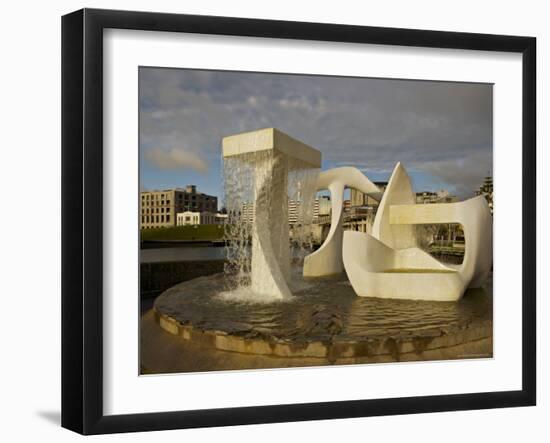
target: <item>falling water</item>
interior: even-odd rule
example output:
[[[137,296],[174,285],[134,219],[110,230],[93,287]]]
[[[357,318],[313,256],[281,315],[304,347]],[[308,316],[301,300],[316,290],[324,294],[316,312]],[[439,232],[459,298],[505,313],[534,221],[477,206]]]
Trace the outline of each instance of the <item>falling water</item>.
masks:
[[[252,239],[256,224],[267,225],[268,221],[281,219],[281,230],[271,232],[271,241],[276,257],[282,257],[281,270],[288,283],[290,279],[290,257],[295,256],[294,264],[299,264],[311,246],[311,226],[313,215],[315,190],[319,169],[311,168],[303,163],[272,150],[263,150],[224,158],[224,185],[225,203],[228,213],[228,218],[225,234],[227,261],[224,268],[228,285],[225,297],[242,298],[244,293],[249,301],[267,301],[265,294],[259,294],[258,283],[254,287],[256,291],[252,290],[252,273],[256,282],[264,281],[263,275],[272,271],[261,264],[252,262]],[[289,206],[296,208],[292,213],[292,235],[289,241]],[[277,195],[276,189],[286,189],[286,196]],[[269,192],[259,192],[258,186],[264,186]],[[256,212],[256,207],[270,209]]]
[[[291,243],[292,253],[291,255],[293,263],[297,265],[302,265],[305,256],[311,253],[313,249],[313,238],[312,225],[314,213],[314,209],[315,197],[317,189],[317,180],[319,173],[319,169],[302,169],[296,168],[289,171],[288,188],[288,195],[289,205],[294,204],[296,209],[295,217],[292,221],[291,232]]]
[[[249,154],[224,158],[223,168],[224,180],[224,200],[228,215],[224,236],[227,260],[224,266],[224,272],[227,276],[226,281],[230,285],[228,289],[247,286],[250,284],[251,251],[250,247],[254,209],[253,203],[254,195],[254,165],[256,158],[263,154],[263,152],[255,152]]]

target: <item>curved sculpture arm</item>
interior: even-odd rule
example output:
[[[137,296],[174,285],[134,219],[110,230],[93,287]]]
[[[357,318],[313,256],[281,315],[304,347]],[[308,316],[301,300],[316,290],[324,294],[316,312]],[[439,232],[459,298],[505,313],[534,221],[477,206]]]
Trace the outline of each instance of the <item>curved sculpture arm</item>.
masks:
[[[377,186],[355,167],[340,167],[321,172],[317,182],[317,191],[328,189],[331,194],[331,227],[326,239],[318,250],[304,258],[303,275],[307,277],[332,275],[343,272],[344,268],[342,257],[343,219],[343,199],[345,187],[349,187],[369,195],[376,199],[380,199],[381,193]]]
[[[492,218],[488,204],[482,195],[462,202],[452,203],[421,205],[391,205],[389,215],[389,223],[395,225],[431,224],[460,223],[464,229],[465,245],[465,255],[459,271],[470,287],[479,287],[489,272],[492,262]]]
[[[339,183],[347,187],[352,188],[369,195],[378,200],[379,200],[382,194],[377,186],[373,183],[358,169],[354,167],[339,167],[320,172],[317,182],[317,191],[328,189],[330,188],[331,184]]]

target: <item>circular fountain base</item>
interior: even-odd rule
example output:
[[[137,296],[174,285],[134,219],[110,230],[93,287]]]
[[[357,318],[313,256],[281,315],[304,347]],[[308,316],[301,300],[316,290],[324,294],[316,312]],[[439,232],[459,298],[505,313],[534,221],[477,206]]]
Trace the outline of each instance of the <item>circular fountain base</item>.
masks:
[[[459,302],[435,302],[365,298],[356,296],[345,276],[310,280],[295,279],[292,289],[293,297],[288,300],[261,304],[244,294],[224,294],[225,278],[222,273],[213,276],[197,278],[172,287],[157,298],[153,309],[142,318],[142,354],[142,371],[155,373],[281,367],[314,366],[320,365],[492,357],[492,292],[490,283],[485,289],[469,290]]]

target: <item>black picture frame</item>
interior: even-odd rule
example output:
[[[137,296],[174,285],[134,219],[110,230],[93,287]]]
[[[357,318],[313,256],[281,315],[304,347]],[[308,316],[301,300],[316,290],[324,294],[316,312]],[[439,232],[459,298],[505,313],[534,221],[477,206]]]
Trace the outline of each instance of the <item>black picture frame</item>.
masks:
[[[536,405],[536,38],[509,36],[280,21],[157,13],[83,9],[64,16],[62,20],[62,426],[83,434],[94,434],[296,421],[525,406]],[[522,390],[510,391],[314,403],[118,415],[103,415],[103,302],[102,298],[103,284],[103,145],[103,30],[108,28],[307,40],[509,52],[522,54],[523,77],[522,118],[523,197],[522,218]]]

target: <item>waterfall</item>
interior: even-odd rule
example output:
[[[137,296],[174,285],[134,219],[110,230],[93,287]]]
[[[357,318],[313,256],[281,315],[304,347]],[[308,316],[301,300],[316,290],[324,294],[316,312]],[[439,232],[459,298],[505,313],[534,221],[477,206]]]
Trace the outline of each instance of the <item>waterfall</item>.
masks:
[[[306,164],[275,150],[258,150],[224,158],[223,172],[224,182],[224,200],[228,215],[228,219],[225,234],[227,260],[224,270],[230,293],[248,293],[250,297],[259,301],[266,301],[288,298],[290,291],[287,287],[291,277],[291,256],[296,254],[298,263],[308,251],[311,241],[311,226],[313,215],[315,190],[319,169]],[[290,239],[289,205],[292,210],[293,233]],[[298,252],[291,253],[291,246]]]

